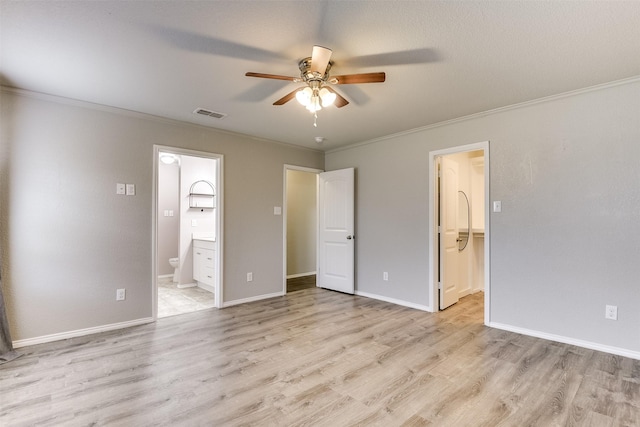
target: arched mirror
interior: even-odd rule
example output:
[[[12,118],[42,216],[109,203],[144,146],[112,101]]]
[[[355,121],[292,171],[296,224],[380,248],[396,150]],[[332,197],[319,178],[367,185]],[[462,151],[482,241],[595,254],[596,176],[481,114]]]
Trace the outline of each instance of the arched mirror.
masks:
[[[458,251],[460,252],[464,250],[468,244],[470,227],[470,208],[469,201],[466,194],[462,191],[458,191],[458,223],[459,235],[457,240],[458,242]]]

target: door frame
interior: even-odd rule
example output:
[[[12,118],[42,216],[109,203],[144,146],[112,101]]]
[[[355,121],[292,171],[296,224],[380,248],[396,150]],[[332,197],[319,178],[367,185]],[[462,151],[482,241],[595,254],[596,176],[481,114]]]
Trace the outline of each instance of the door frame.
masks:
[[[437,191],[438,171],[437,162],[440,157],[448,155],[472,151],[483,151],[484,159],[484,208],[485,212],[484,221],[484,324],[487,325],[491,322],[490,295],[491,286],[490,281],[490,158],[489,141],[483,141],[429,152],[429,166],[431,170],[428,191],[429,203],[431,207],[429,211],[429,236],[428,240],[430,257],[429,258],[429,285],[430,305],[428,311],[439,312],[438,277],[439,256],[438,233],[436,219],[438,214]]]
[[[216,257],[216,274],[214,290],[215,308],[222,308],[224,299],[223,296],[224,243],[224,228],[223,224],[224,202],[224,184],[223,180],[224,174],[224,156],[221,154],[153,144],[153,151],[152,210],[153,208],[152,222],[152,308],[153,320],[157,321],[158,297],[158,262],[157,258],[158,254],[157,246],[158,242],[158,194],[159,152],[166,152],[171,154],[205,158],[218,161],[216,172],[216,207],[215,211],[216,225],[215,235],[217,244]]]
[[[288,240],[287,231],[287,185],[287,171],[291,170],[312,173],[318,175],[325,170],[300,166],[285,164],[283,170],[283,207],[282,211],[283,223],[283,282],[282,295],[287,295],[287,238]],[[316,219],[316,251],[318,244],[318,219]],[[318,205],[318,184],[316,181],[316,202]],[[316,273],[317,271],[317,255],[316,257]]]

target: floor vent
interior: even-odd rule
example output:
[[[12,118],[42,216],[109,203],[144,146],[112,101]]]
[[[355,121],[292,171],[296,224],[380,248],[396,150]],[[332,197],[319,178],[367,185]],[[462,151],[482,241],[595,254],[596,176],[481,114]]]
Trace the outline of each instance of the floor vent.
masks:
[[[227,116],[227,114],[216,112],[202,108],[198,108],[192,113],[211,117],[218,119],[221,119]]]

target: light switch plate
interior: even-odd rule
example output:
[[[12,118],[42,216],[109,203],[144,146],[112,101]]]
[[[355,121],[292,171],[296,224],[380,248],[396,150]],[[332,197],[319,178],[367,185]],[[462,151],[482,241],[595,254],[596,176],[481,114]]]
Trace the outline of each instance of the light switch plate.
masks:
[[[282,208],[278,206],[277,206],[275,207],[274,208],[274,215],[281,215],[282,213]]]
[[[132,196],[135,195],[135,184],[126,184],[126,195]]]
[[[493,204],[493,212],[501,212],[501,201],[494,201]]]
[[[125,184],[121,183],[117,183],[116,188],[116,194],[119,195],[125,195]]]

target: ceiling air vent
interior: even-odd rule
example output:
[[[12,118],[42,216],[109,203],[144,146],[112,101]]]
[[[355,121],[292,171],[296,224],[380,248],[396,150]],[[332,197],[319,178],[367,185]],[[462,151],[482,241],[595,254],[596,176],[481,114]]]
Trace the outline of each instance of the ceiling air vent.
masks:
[[[227,116],[227,114],[216,112],[202,108],[198,108],[192,113],[211,117],[218,119],[221,119]]]

